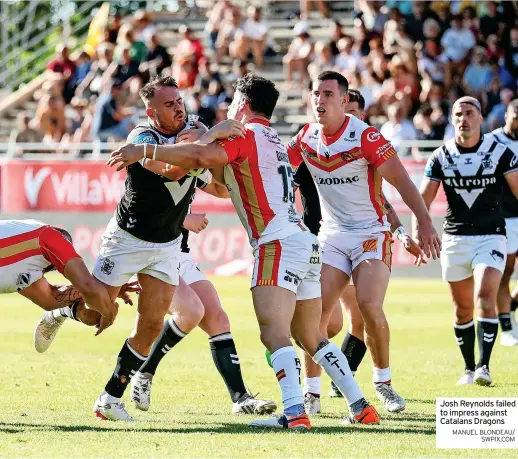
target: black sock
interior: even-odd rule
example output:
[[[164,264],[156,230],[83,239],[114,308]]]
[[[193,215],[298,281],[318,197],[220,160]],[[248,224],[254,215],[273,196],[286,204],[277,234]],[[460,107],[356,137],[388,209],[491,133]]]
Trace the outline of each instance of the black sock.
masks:
[[[513,312],[517,310],[518,308],[518,300],[515,300],[513,297],[511,300],[511,312]]]
[[[110,395],[117,398],[121,398],[125,390],[131,379],[145,360],[145,356],[138,354],[129,344],[126,340],[118,356],[117,365],[112,376],[105,387],[105,391]]]
[[[478,318],[477,327],[477,334],[479,350],[479,361],[476,367],[479,368],[485,365],[489,370],[489,363],[492,351],[498,332],[498,319]]]
[[[154,343],[152,347],[149,355],[144,363],[139,370],[142,373],[149,373],[154,375],[161,360],[166,354],[170,350],[186,336],[186,333],[180,330],[172,318],[164,322],[163,330],[160,335]]]
[[[465,362],[465,369],[472,371],[476,370],[475,369],[475,329],[474,322],[472,319],[470,322],[463,324],[454,324],[454,330],[457,343],[459,346],[463,357]]]
[[[342,344],[341,349],[348,361],[350,369],[353,374],[357,371],[358,367],[366,354],[367,348],[364,341],[354,336],[347,332]]]
[[[213,336],[209,338],[211,352],[215,365],[223,379],[233,402],[237,402],[243,394],[247,392],[243,381],[239,359],[233,339],[230,332]]]
[[[511,331],[512,331],[512,328],[511,317],[509,313],[503,313],[505,314],[500,314],[499,313],[498,318],[502,332]]]

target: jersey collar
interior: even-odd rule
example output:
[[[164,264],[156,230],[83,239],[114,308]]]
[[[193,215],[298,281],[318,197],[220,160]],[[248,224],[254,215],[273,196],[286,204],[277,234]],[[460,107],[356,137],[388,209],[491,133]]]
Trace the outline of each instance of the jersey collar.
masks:
[[[331,136],[326,136],[321,130],[321,139],[324,145],[328,146],[332,144],[338,140],[342,135],[347,127],[350,117],[346,115],[345,119],[341,127],[336,133]]]
[[[256,118],[254,119],[248,120],[246,124],[257,123],[255,124],[259,124],[270,127],[270,123],[268,120]]]

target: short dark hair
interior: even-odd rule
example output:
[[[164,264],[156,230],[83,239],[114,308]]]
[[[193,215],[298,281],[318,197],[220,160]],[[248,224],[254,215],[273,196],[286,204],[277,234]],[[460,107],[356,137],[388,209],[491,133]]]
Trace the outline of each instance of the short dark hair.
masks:
[[[168,75],[157,75],[150,80],[139,92],[139,94],[143,101],[146,102],[150,100],[154,97],[155,92],[158,87],[171,87],[178,88],[178,84],[174,78]]]
[[[348,81],[341,73],[333,71],[325,71],[320,73],[317,77],[315,81],[321,82],[324,81],[329,81],[333,80],[337,81],[338,85],[344,94],[348,92],[349,85]]]
[[[354,102],[358,103],[359,108],[362,112],[365,108],[365,100],[359,90],[355,89],[350,89],[348,90],[349,102]]]
[[[235,90],[240,92],[246,99],[252,111],[264,116],[269,119],[271,118],[279,96],[279,92],[276,88],[274,82],[270,80],[248,72],[246,75],[236,81],[234,86]]]

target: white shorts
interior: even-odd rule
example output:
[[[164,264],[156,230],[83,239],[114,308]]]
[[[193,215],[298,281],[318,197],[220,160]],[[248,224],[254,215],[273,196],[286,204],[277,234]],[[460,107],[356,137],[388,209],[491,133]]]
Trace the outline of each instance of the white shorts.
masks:
[[[297,300],[303,300],[321,297],[320,275],[321,269],[321,251],[316,237],[308,231],[304,231],[289,236],[285,239],[272,241],[261,245],[254,250],[254,256],[255,260],[251,288],[267,285],[283,287],[295,293]]]
[[[518,251],[518,218],[509,218],[505,219],[507,240],[507,254],[516,254]]]
[[[350,277],[352,273],[362,261],[371,259],[382,260],[391,270],[391,259],[392,257],[391,246],[393,242],[392,235],[389,231],[378,231],[374,232],[338,232],[320,233],[318,238],[322,247],[322,262],[340,270],[344,272]]]
[[[188,285],[200,281],[208,280],[204,273],[200,269],[190,253],[180,252],[179,257],[180,264],[179,269],[179,274]]]
[[[442,239],[441,263],[443,280],[450,282],[460,281],[468,278],[472,276],[473,269],[480,264],[492,267],[503,272],[506,264],[506,237],[502,235],[492,235],[470,236],[443,234]]]
[[[135,273],[144,273],[171,285],[179,285],[179,263],[181,236],[173,241],[166,243],[156,243],[140,240],[120,228],[113,218],[108,225],[102,237],[100,252],[92,274],[103,283],[113,286],[121,286],[128,282]]]

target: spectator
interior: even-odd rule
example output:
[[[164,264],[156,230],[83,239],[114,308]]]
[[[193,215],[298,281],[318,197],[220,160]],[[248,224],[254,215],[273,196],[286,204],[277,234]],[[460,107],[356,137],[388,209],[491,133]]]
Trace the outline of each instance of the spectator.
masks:
[[[363,70],[364,67],[361,54],[353,49],[354,41],[351,37],[347,36],[338,41],[338,48],[340,53],[335,59],[335,66],[338,72],[354,72],[357,70]]]
[[[229,8],[224,10],[224,15],[223,20],[220,26],[215,45],[216,49],[216,61],[219,63],[224,56],[228,55],[230,43],[235,39],[236,32],[238,32],[241,21],[241,13],[239,9],[235,8]]]
[[[50,142],[59,142],[67,131],[66,127],[65,106],[65,100],[60,96],[56,95],[46,94],[39,101],[35,116],[37,125],[37,129],[43,133],[43,140]]]
[[[500,102],[495,105],[487,117],[487,125],[489,132],[505,124],[505,115],[507,107],[514,97],[514,93],[510,89],[504,88],[500,93]]]
[[[433,41],[439,48],[440,44],[440,41],[442,34],[441,28],[438,21],[432,18],[429,18],[424,21],[423,28],[423,34],[426,41]]]
[[[120,29],[122,25],[122,18],[119,13],[115,13],[114,15],[110,17],[109,23],[105,29],[105,40],[114,45],[117,43],[117,39]]]
[[[480,18],[479,25],[481,35],[484,39],[491,35],[496,35],[498,36],[502,34],[505,25],[502,16],[498,11],[498,7],[497,2],[489,1],[486,5],[487,9],[487,13]]]
[[[516,90],[516,81],[513,77],[511,73],[503,66],[499,64],[499,60],[495,57],[490,59],[489,63],[492,73],[492,77],[498,77],[503,87],[509,88],[514,91]]]
[[[179,32],[182,37],[174,52],[173,75],[178,84],[180,89],[187,89],[193,87],[198,72],[199,64],[203,56],[203,47],[201,41],[194,36],[192,29],[184,25],[179,28]]]
[[[463,24],[463,28],[470,30],[477,39],[479,36],[479,22],[476,11],[475,7],[468,5],[462,10]]]
[[[358,0],[357,4],[359,9],[361,12],[362,20],[366,26],[367,30],[371,31],[379,36],[383,36],[384,25],[388,18],[388,16],[381,11],[382,2],[374,0]]]
[[[430,141],[441,141],[443,140],[447,124],[447,120],[442,115],[440,119],[434,119],[434,110],[428,103],[419,108],[413,120],[414,126],[417,131],[417,137],[419,140]],[[430,147],[427,146],[420,148],[419,153],[430,154],[435,148],[434,146]]]
[[[47,67],[48,71],[52,73],[55,76],[59,76],[63,82],[63,96],[67,104],[72,99],[75,89],[73,86],[73,79],[77,68],[75,63],[69,58],[69,48],[63,44],[56,45],[56,53],[54,59],[50,61]]]
[[[491,69],[487,61],[487,54],[485,48],[481,47],[477,47],[474,51],[471,60],[471,62],[466,69],[463,76],[463,82],[466,92],[477,98],[480,98],[481,94],[489,84],[491,77]]]
[[[227,119],[228,109],[229,105],[226,103],[222,103],[218,105],[216,112],[216,117],[214,123],[215,124],[216,124],[223,121]]]
[[[490,81],[488,89],[484,92],[481,98],[482,105],[483,109],[483,114],[486,115],[492,111],[494,107],[500,103],[500,93],[502,89],[501,79],[497,76],[493,76]]]
[[[312,61],[308,67],[308,71],[311,82],[323,71],[330,68],[334,67],[335,63],[335,59],[333,55],[332,50],[331,42],[322,41],[318,41],[315,45],[314,52],[314,57]]]
[[[248,62],[246,61],[236,60],[233,62],[232,71],[233,69],[231,80],[232,78],[232,82],[238,79],[243,77],[249,72],[248,67]]]
[[[385,2],[385,7],[389,9],[390,10],[393,8],[397,8],[399,11],[403,16],[410,15],[412,12],[412,7],[414,2],[411,0],[390,0]]]
[[[330,43],[333,56],[338,56],[339,52],[337,44],[340,39],[347,35],[343,32],[342,25],[337,19],[333,19],[330,26],[330,35],[331,39]],[[368,43],[367,46],[368,48]]]
[[[212,127],[215,124],[216,114],[215,110],[209,107],[203,105],[202,100],[201,94],[198,92],[194,92],[192,95],[192,99],[190,105],[190,112],[195,115],[197,115],[206,123],[208,127]]]
[[[23,112],[18,114],[17,119],[17,128],[12,132],[11,137],[15,143],[38,143],[43,141],[44,135],[40,130],[33,127],[35,120],[32,120],[29,112]],[[34,153],[37,151],[31,150],[25,150],[25,151],[21,149],[17,149],[17,154],[28,153]]]
[[[438,44],[431,40],[425,40],[424,47],[418,54],[418,60],[417,64],[419,73],[424,82],[420,84],[430,84],[434,81],[444,82],[444,65],[438,60],[439,50]]]
[[[486,41],[487,51],[487,57],[490,62],[494,57],[498,61],[506,56],[505,55],[504,50],[500,46],[500,41],[497,35],[492,34],[487,37]]]
[[[193,89],[194,92],[199,92],[203,95],[208,93],[210,85],[214,81],[220,85],[221,85],[221,78],[217,64],[212,64],[208,59],[204,59],[200,62],[199,71]]]
[[[145,43],[135,38],[135,28],[129,23],[127,23],[122,25],[118,35],[117,42],[118,47],[116,49],[115,57],[116,59],[120,57],[117,53],[129,47],[130,51],[130,58],[138,64],[142,62],[147,55],[147,49]]]
[[[402,108],[402,117],[405,118],[410,111],[414,103],[418,101],[419,95],[419,86],[415,73],[410,72],[407,66],[407,63],[402,61],[398,56],[394,56],[389,65],[391,78],[385,80],[381,90],[380,101],[384,109],[394,103],[399,102]]]
[[[305,84],[308,73],[307,71],[311,54],[313,49],[313,45],[310,39],[309,29],[306,23],[303,21],[296,24],[294,28],[295,37],[290,45],[287,53],[283,59],[283,63],[285,79],[291,87],[297,87],[301,89],[305,88]],[[298,85],[294,83],[294,74],[298,74],[299,78]]]
[[[261,8],[254,6],[250,6],[247,11],[247,18],[242,27],[235,35],[235,40],[230,46],[230,53],[232,57],[242,60],[246,60],[251,51],[256,68],[262,68],[264,60],[264,55],[267,46],[268,30],[267,26],[261,19]]]
[[[507,47],[505,61],[505,67],[512,75],[516,79],[518,79],[518,27],[516,26],[510,30],[510,35],[509,46]]]
[[[139,70],[139,63],[135,60],[131,58],[131,49],[128,47],[124,47],[120,52],[121,56],[119,62],[112,62],[105,75],[106,80],[102,87],[108,87],[110,80],[116,80],[123,84],[125,88],[129,89],[130,97],[130,102],[137,103],[139,99],[138,93],[142,85],[142,81]]]
[[[387,110],[388,121],[382,125],[380,132],[386,139],[390,141],[400,156],[407,156],[410,152],[410,148],[402,146],[402,142],[416,140],[417,138],[417,132],[413,124],[410,120],[404,118],[403,113],[403,107],[398,103],[392,103]]]
[[[91,127],[91,136],[93,140],[104,142],[111,140],[125,140],[138,121],[133,108],[127,108],[120,104],[120,100],[122,95],[123,83],[114,79],[110,91],[99,96],[95,108],[94,116]]]
[[[146,44],[148,52],[146,57],[139,67],[139,71],[141,75],[144,84],[148,82],[153,77],[162,73],[167,68],[171,66],[172,62],[171,57],[164,46],[162,46],[158,38],[158,33],[151,33],[147,39]]]
[[[75,61],[76,66],[76,70],[71,82],[73,88],[77,89],[77,88],[83,81],[86,77],[90,71],[92,66],[92,62],[88,53],[83,51],[80,54],[76,62]]]
[[[91,96],[95,96],[99,94],[104,90],[103,85],[103,78],[112,62],[114,51],[114,46],[110,43],[101,43],[96,50],[98,59],[92,63],[91,69],[83,81],[76,89],[75,95],[80,98],[85,98],[89,99]]]
[[[216,50],[216,44],[219,32],[221,29],[221,27],[224,23],[225,16],[228,14],[227,11],[230,11],[240,16],[240,12],[238,8],[233,6],[231,1],[227,0],[217,0],[216,3],[209,13],[208,20],[205,27],[205,31],[208,35],[212,50]]]
[[[309,14],[311,10],[314,3],[316,3],[319,10],[324,18],[329,18],[330,14],[328,6],[328,0],[300,0],[300,5],[301,19],[304,20],[309,18]]]
[[[157,28],[152,22],[150,14],[143,10],[139,10],[133,15],[134,33],[134,37],[136,42],[147,43],[150,41],[152,36],[157,34]]]

